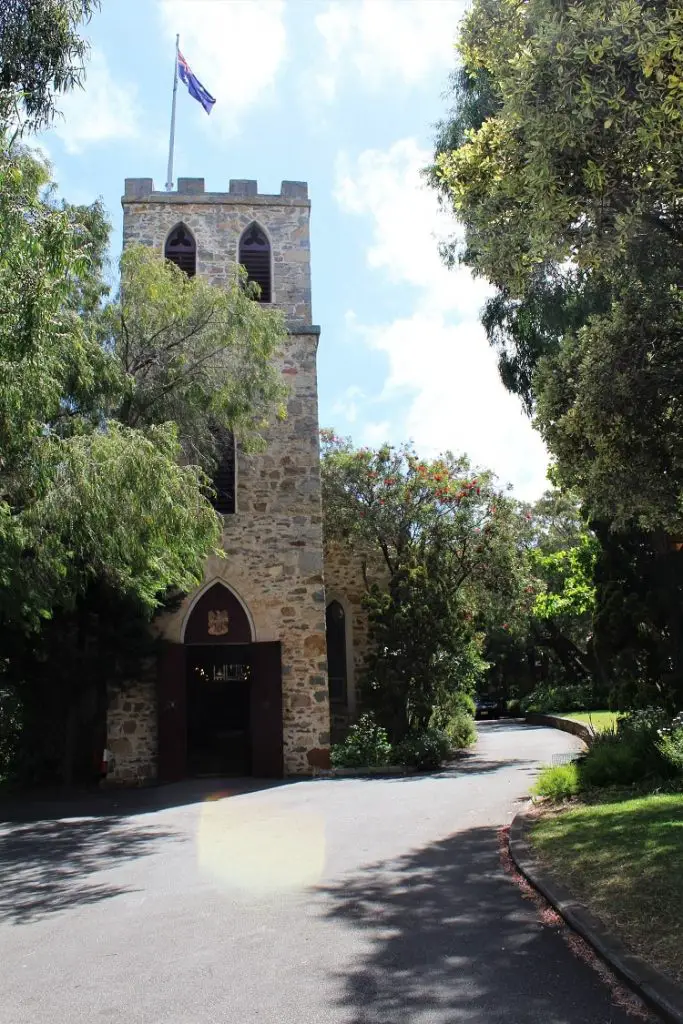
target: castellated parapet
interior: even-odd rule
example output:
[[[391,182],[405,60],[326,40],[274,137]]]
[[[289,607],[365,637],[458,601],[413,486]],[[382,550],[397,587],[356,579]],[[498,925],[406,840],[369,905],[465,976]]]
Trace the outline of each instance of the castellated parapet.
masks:
[[[235,514],[224,516],[223,544],[226,558],[210,557],[205,568],[205,582],[224,581],[243,603],[253,624],[255,642],[279,640],[282,645],[284,764],[286,774],[306,774],[325,761],[329,744],[329,709],[327,675],[316,356],[319,328],[311,323],[309,218],[310,208],[306,183],[284,181],[279,195],[259,195],[255,181],[231,180],[228,192],[205,192],[203,179],[179,178],[177,192],[156,192],[151,178],[130,178],[125,181],[123,245],[144,244],[162,253],[169,233],[181,221],[194,235],[197,254],[196,272],[219,287],[234,280],[240,234],[255,220],[269,238],[272,257],[272,305],[284,312],[289,334],[277,362],[289,389],[287,419],[270,427],[264,454],[246,456],[238,451]],[[157,757],[153,687],[140,684],[133,700],[124,698],[110,704],[108,732],[116,759],[115,779],[135,782],[154,776]],[[160,621],[164,639],[179,644],[195,594],[190,594],[178,611]]]
[[[192,230],[197,244],[197,273],[217,285],[228,284],[235,269],[238,241],[245,228],[255,221],[265,230],[271,245],[273,265],[273,305],[281,310],[291,325],[311,325],[311,297],[309,221],[310,205],[307,183],[283,181],[279,195],[258,194],[256,180],[230,180],[228,192],[206,192],[202,178],[179,178],[177,192],[156,192],[151,178],[130,178],[125,180],[123,238],[124,247],[135,243],[147,245],[162,251],[168,233],[180,220]]]

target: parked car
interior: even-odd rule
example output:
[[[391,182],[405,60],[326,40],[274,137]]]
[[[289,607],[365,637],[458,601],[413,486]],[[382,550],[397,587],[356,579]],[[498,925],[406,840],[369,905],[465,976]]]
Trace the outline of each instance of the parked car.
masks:
[[[502,713],[502,705],[500,700],[494,696],[487,695],[475,698],[475,717],[478,719],[485,717],[490,718],[500,718]]]

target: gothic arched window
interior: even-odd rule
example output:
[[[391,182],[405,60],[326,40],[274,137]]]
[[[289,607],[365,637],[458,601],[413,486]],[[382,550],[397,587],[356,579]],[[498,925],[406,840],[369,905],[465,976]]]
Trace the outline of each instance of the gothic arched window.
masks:
[[[329,694],[330,702],[337,704],[347,703],[347,668],[346,645],[346,625],[344,609],[338,601],[332,601],[326,608],[326,626]]]
[[[247,271],[248,280],[259,285],[260,293],[258,301],[269,304],[272,300],[271,261],[270,245],[264,230],[254,221],[242,234],[239,244],[239,262]]]
[[[234,514],[236,510],[236,478],[235,441],[233,432],[228,430],[220,430],[217,434],[218,460],[212,481],[215,493],[212,503],[217,512],[224,515]]]
[[[166,241],[164,254],[167,259],[175,264],[190,277],[195,276],[196,272],[196,245],[193,235],[185,225],[180,222],[170,233]]]

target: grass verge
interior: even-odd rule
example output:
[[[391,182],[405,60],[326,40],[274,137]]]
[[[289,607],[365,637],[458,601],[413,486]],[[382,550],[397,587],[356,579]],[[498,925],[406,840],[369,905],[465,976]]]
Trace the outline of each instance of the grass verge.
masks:
[[[617,718],[617,713],[611,711],[604,710],[600,711],[593,711],[562,713],[556,717],[559,717],[572,719],[592,726],[595,731],[600,731],[613,728],[616,728]]]
[[[683,983],[683,823],[683,794],[653,795],[636,798],[621,798],[603,794],[595,800],[545,815],[532,828],[531,841],[542,863],[618,935],[630,948],[656,967],[667,972],[679,983]]]

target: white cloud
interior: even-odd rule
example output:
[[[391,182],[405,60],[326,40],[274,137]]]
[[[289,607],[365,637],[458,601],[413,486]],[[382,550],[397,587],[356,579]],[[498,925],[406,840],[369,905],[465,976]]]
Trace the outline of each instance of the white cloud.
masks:
[[[372,241],[366,254],[369,267],[384,270],[392,282],[399,284],[408,283],[423,290],[422,304],[444,310],[451,309],[461,314],[476,315],[488,293],[488,286],[481,280],[475,281],[466,268],[446,269],[439,255],[438,243],[454,234],[454,219],[439,207],[433,191],[427,187],[419,172],[431,161],[432,153],[419,148],[415,139],[409,138],[397,142],[387,151],[369,150],[362,153],[351,168],[345,153],[338,158],[336,199],[349,212],[371,217]]]
[[[379,422],[367,421],[362,425],[357,442],[369,447],[377,447],[390,439],[391,433],[390,424],[388,420],[378,421]]]
[[[368,219],[366,259],[369,267],[406,291],[406,285],[413,288],[414,304],[410,314],[381,325],[362,325],[353,315],[346,320],[350,330],[357,331],[369,346],[386,354],[390,368],[382,396],[388,402],[405,395],[401,422],[393,422],[391,431],[384,429],[381,439],[410,440],[427,456],[449,449],[468,453],[477,465],[495,470],[502,483],[512,482],[519,497],[535,497],[545,489],[547,454],[541,439],[524,415],[518,400],[504,389],[498,374],[496,357],[477,318],[488,288],[464,267],[449,272],[438,257],[438,241],[452,232],[453,223],[439,208],[435,194],[425,186],[419,172],[430,160],[430,152],[420,149],[413,138],[398,141],[388,151],[366,150],[352,163],[343,154],[338,161],[337,200],[345,210]],[[359,425],[359,431],[367,439],[367,426]],[[376,424],[370,424],[370,435],[377,436]]]
[[[332,99],[339,79],[345,74],[352,74],[369,88],[375,89],[392,80],[398,79],[413,85],[436,72],[440,74],[454,63],[453,44],[458,24],[466,8],[465,0],[345,0],[334,0],[315,19],[315,24],[324,42],[324,64],[327,83],[323,98]]]
[[[385,384],[384,397],[390,399],[401,394],[409,396],[403,421],[399,426],[402,439],[410,439],[424,455],[435,456],[447,449],[468,453],[476,465],[494,470],[503,485],[512,482],[519,497],[537,497],[546,487],[547,454],[539,436],[523,413],[518,399],[504,390],[498,376],[496,357],[476,319],[453,323],[440,312],[418,309],[413,315],[378,327],[362,328],[367,343],[386,354],[389,361],[389,375]],[[385,429],[383,440],[390,433]]]
[[[256,104],[272,95],[273,85],[286,54],[286,33],[284,23],[284,0],[230,0],[226,2],[211,0],[159,0],[159,11],[167,38],[175,42],[176,33],[180,33],[180,50],[197,77],[217,100],[209,119],[218,123],[226,136],[235,134],[246,112]],[[197,115],[208,121],[200,106],[196,103]]]
[[[336,92],[336,79],[334,74],[321,72],[314,75],[315,89],[311,92],[307,84],[306,89],[306,94],[309,98],[316,97],[328,103],[334,99]]]
[[[86,70],[84,89],[76,89],[60,98],[58,106],[64,116],[55,118],[54,132],[63,142],[68,152],[75,154],[81,152],[90,145],[117,139],[134,139],[140,136],[137,91],[134,86],[120,84],[112,75],[104,55],[100,50],[93,48]]]
[[[358,414],[358,407],[359,401],[365,401],[366,396],[362,388],[356,385],[352,385],[345,390],[332,407],[332,414],[335,415],[339,414],[345,418],[347,422],[352,423],[356,422]]]

